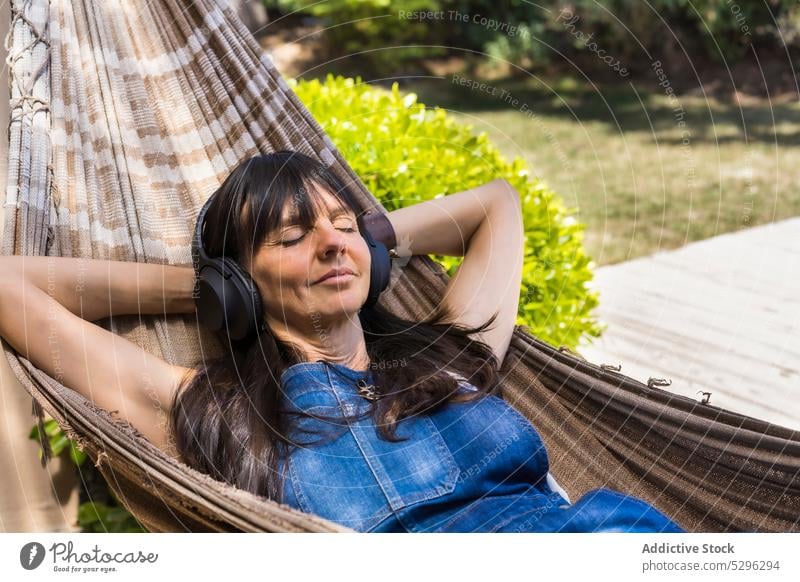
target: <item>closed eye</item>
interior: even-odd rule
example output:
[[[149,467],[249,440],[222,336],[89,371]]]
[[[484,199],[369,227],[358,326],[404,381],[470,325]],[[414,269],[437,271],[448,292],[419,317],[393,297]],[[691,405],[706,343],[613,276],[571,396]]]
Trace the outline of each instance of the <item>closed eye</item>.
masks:
[[[300,236],[296,238],[288,240],[282,240],[281,243],[284,246],[292,246],[298,243],[305,238],[309,231],[306,231]],[[336,229],[344,232],[351,233],[357,232],[357,228],[349,227],[339,227]]]

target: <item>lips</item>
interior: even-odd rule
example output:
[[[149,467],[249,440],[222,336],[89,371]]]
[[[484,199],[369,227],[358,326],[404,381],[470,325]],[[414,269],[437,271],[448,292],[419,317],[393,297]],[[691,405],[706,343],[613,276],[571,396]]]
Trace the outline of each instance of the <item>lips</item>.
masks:
[[[349,274],[354,275],[355,274],[351,269],[344,267],[346,268],[341,268],[331,269],[320,278],[315,281],[314,284],[320,283],[329,278],[332,277]]]

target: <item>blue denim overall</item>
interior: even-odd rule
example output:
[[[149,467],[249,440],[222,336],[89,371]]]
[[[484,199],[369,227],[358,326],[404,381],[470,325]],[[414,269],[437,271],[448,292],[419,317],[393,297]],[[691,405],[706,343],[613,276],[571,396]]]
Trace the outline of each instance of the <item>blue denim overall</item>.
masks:
[[[371,417],[349,423],[303,417],[289,437],[299,443],[327,442],[298,446],[279,467],[286,472],[283,503],[362,532],[681,532],[685,531],[645,501],[604,488],[593,489],[572,504],[549,473],[548,455],[540,436],[527,419],[498,396],[491,395],[469,403],[450,403],[431,413],[407,418],[398,423],[397,435],[409,439],[393,443],[379,438]],[[359,393],[358,380],[372,381],[371,371],[358,371],[339,364],[317,361],[292,365],[281,374],[282,408],[327,416],[348,415],[368,409],[370,402]],[[308,433],[303,430],[327,431],[327,437]],[[460,390],[476,389],[461,379]]]

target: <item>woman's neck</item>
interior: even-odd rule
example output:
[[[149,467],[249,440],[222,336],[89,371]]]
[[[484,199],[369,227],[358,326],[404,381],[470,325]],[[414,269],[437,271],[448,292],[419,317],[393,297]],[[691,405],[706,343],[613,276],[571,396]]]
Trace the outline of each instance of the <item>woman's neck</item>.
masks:
[[[323,325],[319,322],[314,323],[311,329],[298,330],[285,326],[275,334],[281,341],[291,344],[300,352],[294,355],[300,361],[315,362],[321,360],[345,366],[354,370],[368,370],[370,361],[367,346],[359,317],[355,316],[339,325]]]

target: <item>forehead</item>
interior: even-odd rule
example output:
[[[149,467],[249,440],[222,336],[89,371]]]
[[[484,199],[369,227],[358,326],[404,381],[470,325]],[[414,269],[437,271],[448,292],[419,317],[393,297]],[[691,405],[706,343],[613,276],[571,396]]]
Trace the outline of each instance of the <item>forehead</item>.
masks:
[[[324,186],[315,184],[307,195],[315,212],[322,212],[328,215],[333,215],[345,213],[350,213],[353,211],[344,202],[340,200]],[[283,209],[281,216],[281,223],[287,224],[299,221],[298,207],[301,201],[296,195],[288,200]]]

